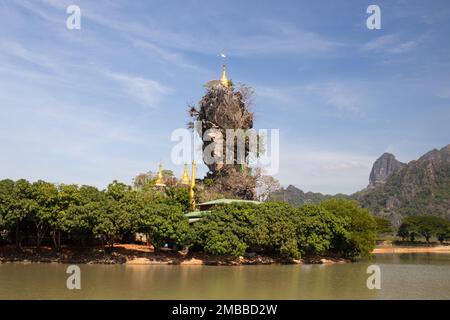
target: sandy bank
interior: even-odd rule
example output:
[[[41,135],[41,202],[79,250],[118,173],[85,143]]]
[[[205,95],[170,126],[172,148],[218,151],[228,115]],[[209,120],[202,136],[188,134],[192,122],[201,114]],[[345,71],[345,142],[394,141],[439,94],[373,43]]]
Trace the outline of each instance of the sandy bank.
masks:
[[[378,246],[371,252],[374,254],[380,254],[405,253],[450,253],[450,246]]]

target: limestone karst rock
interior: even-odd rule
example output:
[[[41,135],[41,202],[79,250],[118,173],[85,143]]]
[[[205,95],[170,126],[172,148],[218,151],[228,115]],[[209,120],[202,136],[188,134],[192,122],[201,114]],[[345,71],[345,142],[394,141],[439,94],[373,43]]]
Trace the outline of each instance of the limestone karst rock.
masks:
[[[207,177],[216,181],[218,185],[224,186],[223,191],[229,192],[238,197],[243,197],[247,199],[253,198],[255,194],[255,183],[254,179],[249,179],[247,174],[248,170],[247,165],[250,152],[249,143],[245,137],[247,130],[253,128],[253,114],[249,109],[251,102],[252,89],[244,85],[235,88],[231,82],[225,78],[225,65],[221,80],[212,80],[205,84],[206,91],[197,106],[191,106],[189,110],[189,114],[194,121],[189,124],[190,127],[195,129],[202,139],[203,160],[208,167],[209,171]],[[244,152],[240,154],[237,151],[237,146],[232,147],[234,155],[231,160],[227,159],[227,155],[231,154],[227,148],[227,129],[234,129],[236,133],[244,135]],[[239,183],[240,180],[240,187],[238,191],[233,192],[234,189],[229,186],[234,183]],[[215,157],[214,161],[211,161],[211,156]],[[239,175],[243,175],[241,179],[238,178]]]
[[[246,102],[245,96],[249,94],[250,89],[247,87],[243,87],[236,91],[233,87],[226,87],[219,80],[214,80],[208,82],[205,86],[206,92],[199,103],[199,108],[191,107],[189,111],[194,120],[202,124],[196,128],[203,141],[204,160],[210,171],[210,173],[214,175],[225,167],[226,147],[226,129],[241,129],[245,130],[253,128],[253,113],[248,110],[248,105]],[[211,143],[216,143],[217,146],[213,148],[214,155],[219,157],[223,156],[223,161],[219,161],[212,163],[208,163],[205,158]],[[236,158],[234,162],[231,166],[235,167],[239,167],[239,162]],[[245,157],[248,157],[248,145],[245,151]],[[245,159],[240,160],[245,162]]]
[[[388,177],[402,169],[405,165],[405,164],[397,160],[393,154],[389,153],[385,153],[377,159],[373,165],[370,175],[369,180],[369,188],[376,187],[383,184],[387,181]]]
[[[355,194],[354,197],[359,200],[362,206],[368,208],[377,215],[383,216],[390,219],[394,226],[398,226],[404,216],[413,215],[433,215],[450,218],[450,144],[439,150],[432,150],[416,160],[411,161],[407,164],[403,164],[401,169],[387,176],[386,181],[373,188],[369,188]],[[381,161],[381,165],[385,165],[386,161]]]

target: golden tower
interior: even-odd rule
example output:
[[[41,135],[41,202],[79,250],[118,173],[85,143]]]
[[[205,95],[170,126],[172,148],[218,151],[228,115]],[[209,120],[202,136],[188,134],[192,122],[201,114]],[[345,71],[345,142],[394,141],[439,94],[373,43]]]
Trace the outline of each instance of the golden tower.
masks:
[[[181,184],[184,185],[189,185],[190,183],[190,181],[188,171],[187,164],[184,164],[184,169],[181,179]]]
[[[223,86],[228,87],[229,87],[229,82],[226,76],[226,66],[227,65],[223,64],[222,69],[222,75],[220,81]]]
[[[163,167],[161,163],[159,166],[158,174],[157,172],[157,177],[155,182],[155,186],[160,187],[165,187],[163,173]]]
[[[195,210],[196,206],[195,199],[195,195],[194,191],[195,185],[195,175],[196,175],[195,171],[196,169],[195,162],[193,159],[192,164],[191,180],[190,187],[190,196],[192,208],[192,210]]]

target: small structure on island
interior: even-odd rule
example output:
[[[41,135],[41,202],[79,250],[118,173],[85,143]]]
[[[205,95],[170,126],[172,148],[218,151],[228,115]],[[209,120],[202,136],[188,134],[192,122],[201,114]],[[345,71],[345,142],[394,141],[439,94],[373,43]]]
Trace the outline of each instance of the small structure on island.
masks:
[[[209,214],[216,205],[226,204],[239,203],[252,204],[257,205],[263,203],[259,201],[248,200],[236,199],[229,199],[221,198],[223,199],[218,199],[198,204],[198,206],[197,204],[198,210],[190,212],[184,215],[189,219],[189,223],[193,223],[200,220],[204,216]]]

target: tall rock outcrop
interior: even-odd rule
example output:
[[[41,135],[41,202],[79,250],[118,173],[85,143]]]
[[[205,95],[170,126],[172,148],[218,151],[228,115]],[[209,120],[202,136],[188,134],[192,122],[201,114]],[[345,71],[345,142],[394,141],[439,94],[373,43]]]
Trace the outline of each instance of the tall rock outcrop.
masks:
[[[400,168],[388,175],[384,183],[373,183],[371,187],[354,194],[353,197],[360,201],[361,205],[368,208],[377,215],[384,216],[390,219],[394,225],[399,225],[404,216],[413,215],[435,215],[448,218],[450,219],[450,144],[439,150],[435,149],[427,153],[418,159],[410,162],[406,165],[402,164]],[[385,156],[383,161],[379,161],[379,165],[374,165],[375,176],[379,167],[387,166],[383,171],[388,172],[388,161],[392,167],[392,158]]]
[[[374,188],[381,185],[385,184],[389,176],[401,170],[405,165],[405,164],[397,160],[393,154],[389,153],[385,153],[377,159],[373,165],[370,175],[368,188]]]

